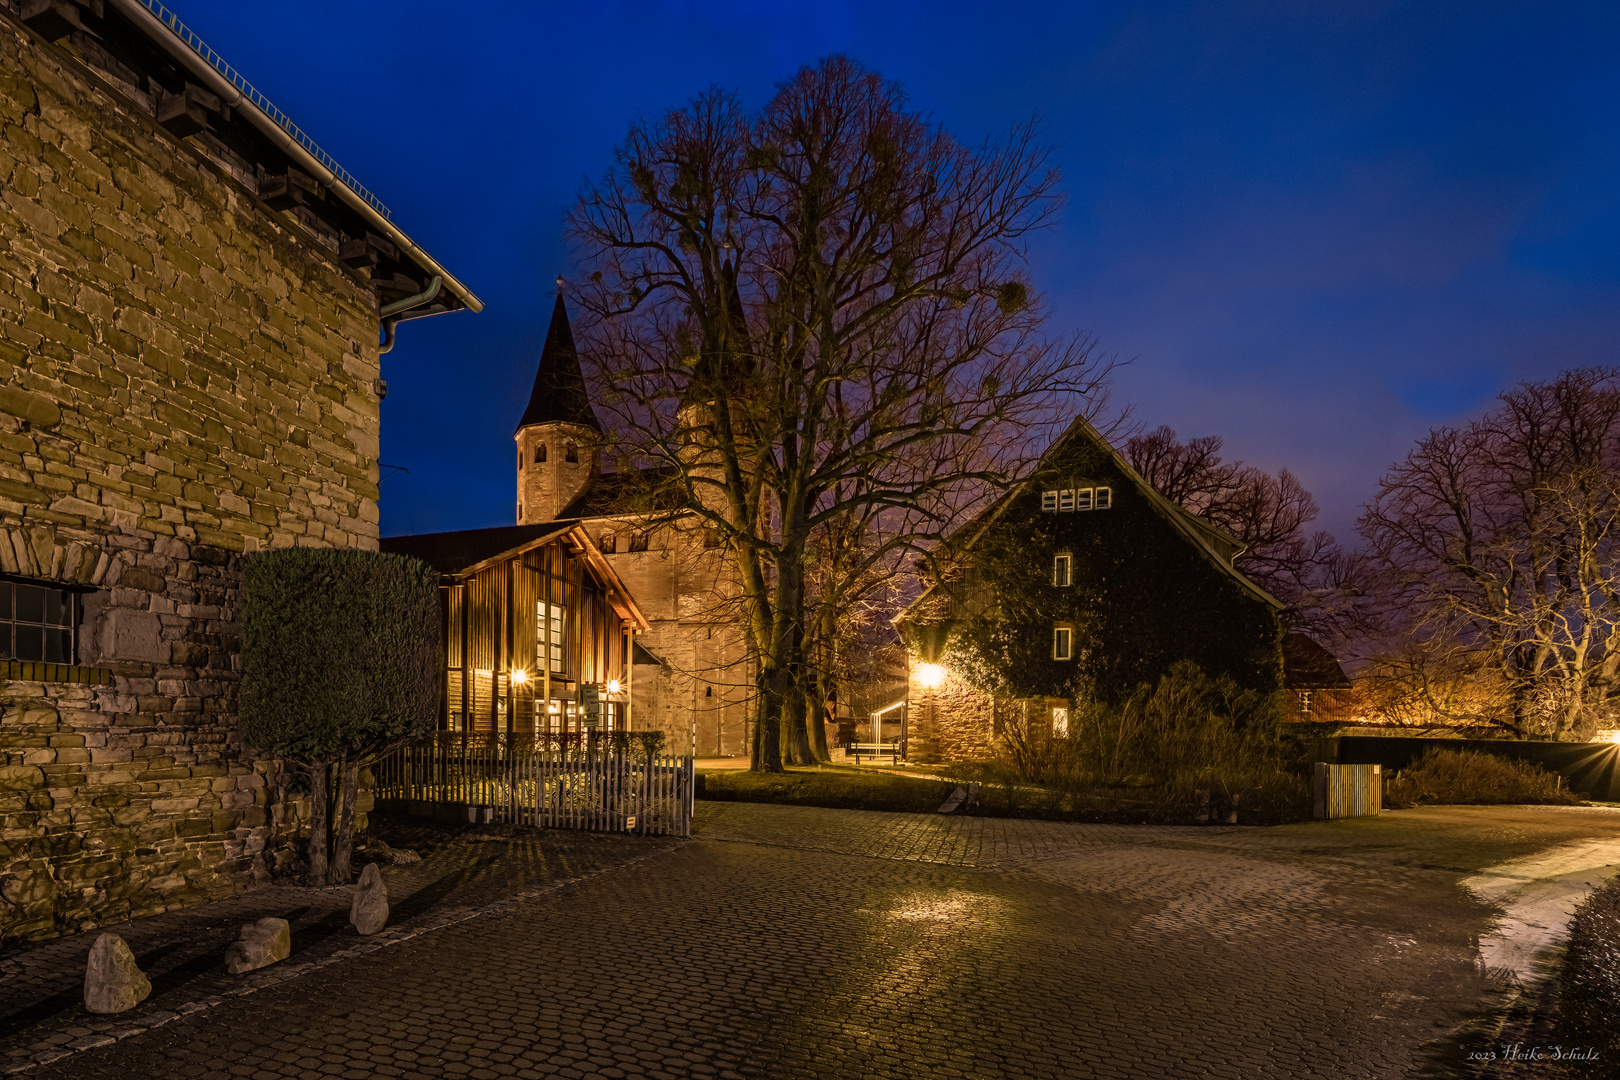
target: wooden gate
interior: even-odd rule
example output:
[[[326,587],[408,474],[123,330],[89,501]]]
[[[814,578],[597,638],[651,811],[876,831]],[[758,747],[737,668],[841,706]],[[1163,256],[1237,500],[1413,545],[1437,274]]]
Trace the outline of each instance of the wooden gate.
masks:
[[[393,752],[373,766],[375,798],[419,803],[491,807],[498,821],[594,831],[628,831],[643,835],[689,836],[695,791],[693,758],[595,750],[584,743],[539,750],[506,737],[463,740],[460,734],[447,732]]]

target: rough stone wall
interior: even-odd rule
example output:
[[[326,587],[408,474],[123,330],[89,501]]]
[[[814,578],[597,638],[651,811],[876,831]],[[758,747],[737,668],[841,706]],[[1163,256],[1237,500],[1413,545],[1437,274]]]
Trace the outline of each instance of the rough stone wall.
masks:
[[[86,588],[77,681],[11,680],[0,685],[0,901],[0,937],[34,937],[79,929],[242,888],[272,868],[264,853],[293,825],[271,768],[243,753],[236,728],[238,559],[243,551],[294,545],[377,547],[377,315],[371,291],[287,216],[275,214],[188,142],[173,138],[76,60],[0,15],[0,570]]]
[[[907,696],[907,717],[908,759],[922,763],[979,759],[990,756],[995,743],[993,701],[990,696],[967,685],[947,668],[939,686],[930,689],[923,687],[917,671],[919,659],[913,654],[909,659],[910,671]]]
[[[599,464],[598,436],[588,428],[570,424],[543,424],[523,428],[514,436],[517,449],[517,524],[531,524],[554,519],[563,509],[583,492],[595,475]],[[570,463],[565,459],[568,444],[574,444],[579,461]],[[535,462],[536,450],[542,443],[547,449],[547,461]]]
[[[627,535],[638,523],[630,519],[598,519],[587,524],[594,539],[609,531],[616,533],[615,553],[605,556],[651,624],[651,629],[636,640],[663,662],[658,668],[639,666],[633,686],[635,728],[664,728],[670,751],[708,756],[749,754],[748,727],[755,673],[738,619],[736,569],[721,549],[704,549],[702,531],[688,522],[656,529],[649,538],[649,551],[628,552]]]

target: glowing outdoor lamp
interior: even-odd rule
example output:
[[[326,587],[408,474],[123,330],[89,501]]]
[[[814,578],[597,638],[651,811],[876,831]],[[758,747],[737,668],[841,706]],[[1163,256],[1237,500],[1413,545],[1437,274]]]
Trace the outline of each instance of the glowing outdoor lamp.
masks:
[[[512,672],[512,679],[515,684],[520,685],[526,684],[528,680],[528,675],[525,669],[517,669]]]
[[[945,680],[947,672],[943,666],[933,663],[920,663],[916,669],[916,676],[918,684],[925,689],[934,689],[939,687]]]
[[[612,694],[616,694],[620,692],[621,688],[621,684],[619,680],[609,680],[606,685],[607,693]]]

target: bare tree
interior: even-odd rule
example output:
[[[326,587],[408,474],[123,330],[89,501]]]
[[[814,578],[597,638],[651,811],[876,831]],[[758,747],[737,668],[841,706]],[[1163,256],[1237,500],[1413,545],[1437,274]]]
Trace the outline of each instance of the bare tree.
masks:
[[[1326,531],[1307,529],[1320,511],[1311,493],[1286,468],[1274,475],[1239,461],[1225,461],[1220,455],[1223,438],[1211,435],[1180,441],[1174,429],[1163,426],[1126,441],[1125,457],[1162,494],[1216,525],[1246,546],[1234,564],[1250,578],[1288,605],[1286,617],[1290,626],[1325,633],[1341,621],[1348,600],[1355,594],[1356,563]]]
[[[1385,575],[1381,598],[1387,621],[1386,670],[1437,716],[1498,726],[1523,736],[1576,740],[1588,738],[1604,717],[1619,663],[1620,587],[1615,564],[1620,552],[1620,372],[1608,368],[1567,371],[1551,382],[1524,384],[1500,396],[1497,408],[1466,427],[1435,429],[1386,475],[1358,525]]]
[[[617,434],[641,461],[661,465],[688,509],[721,535],[735,557],[760,672],[754,767],[817,760],[804,713],[807,564],[815,531],[846,514],[867,522],[891,509],[904,514],[903,526],[885,531],[865,561],[937,540],[962,513],[1031,459],[1029,431],[1073,416],[1076,396],[1092,382],[1085,342],[1051,343],[1039,335],[1041,312],[1023,273],[1025,240],[1056,208],[1056,176],[1030,125],[976,149],[963,146],[907,105],[899,87],[837,55],[798,73],[754,116],[727,92],[713,90],[659,120],[634,126],[607,177],[586,189],[570,220],[584,266],[585,355],[604,387]]]

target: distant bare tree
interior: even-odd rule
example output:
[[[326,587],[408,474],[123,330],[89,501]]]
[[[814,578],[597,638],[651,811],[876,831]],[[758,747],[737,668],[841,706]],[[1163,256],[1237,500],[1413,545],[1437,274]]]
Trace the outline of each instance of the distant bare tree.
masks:
[[[677,111],[633,127],[607,176],[585,190],[569,221],[587,274],[579,295],[587,314],[582,354],[594,367],[617,435],[636,460],[659,465],[685,506],[735,554],[760,681],[753,767],[770,770],[818,759],[803,706],[809,607],[806,574],[816,536],[841,520],[856,522],[861,554],[835,574],[856,583],[896,552],[935,543],[970,508],[1028,466],[1043,429],[1073,417],[1081,394],[1096,380],[1084,342],[1052,343],[1040,336],[1041,310],[1023,272],[1025,240],[1056,208],[1056,175],[1029,125],[975,149],[960,144],[906,104],[901,89],[843,57],[832,57],[786,81],[760,111],[750,116],[733,95],[714,89]]]
[[[1287,620],[1293,627],[1325,633],[1342,613],[1346,597],[1353,593],[1354,561],[1326,531],[1307,531],[1320,510],[1310,492],[1286,468],[1274,475],[1239,461],[1226,461],[1220,456],[1222,437],[1210,435],[1181,442],[1173,429],[1165,426],[1127,440],[1124,456],[1162,494],[1224,530],[1246,546],[1234,564],[1250,578],[1288,605]]]
[[[1502,395],[1491,413],[1463,427],[1435,429],[1386,475],[1358,525],[1383,573],[1382,606],[1387,618],[1385,670],[1437,716],[1498,726],[1525,736],[1581,741],[1602,723],[1620,666],[1620,567],[1620,370],[1586,369],[1565,372],[1552,382],[1524,384]]]

